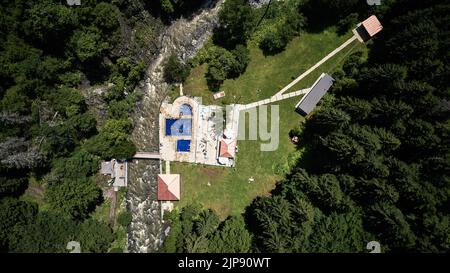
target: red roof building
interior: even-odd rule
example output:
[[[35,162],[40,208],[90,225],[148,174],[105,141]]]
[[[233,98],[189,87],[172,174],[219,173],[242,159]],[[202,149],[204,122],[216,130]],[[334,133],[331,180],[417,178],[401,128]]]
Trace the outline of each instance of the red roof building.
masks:
[[[232,158],[236,157],[235,156],[236,144],[236,140],[226,139],[222,139],[220,142],[219,153],[219,157]]]
[[[158,188],[157,193],[159,202],[160,201],[176,201],[180,200],[180,175],[178,174],[159,174],[157,180],[158,184]]]
[[[380,22],[376,16],[374,15],[372,15],[364,21],[363,20],[362,25],[369,35],[371,37],[372,37],[383,29],[383,28]]]

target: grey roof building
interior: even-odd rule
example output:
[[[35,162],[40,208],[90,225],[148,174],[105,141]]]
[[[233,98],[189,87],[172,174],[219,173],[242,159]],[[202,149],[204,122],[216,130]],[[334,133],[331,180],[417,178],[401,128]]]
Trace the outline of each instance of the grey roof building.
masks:
[[[125,161],[121,162],[114,159],[110,160],[112,161],[106,162],[101,162],[101,166],[100,173],[104,175],[109,175],[112,177],[109,181],[110,185],[116,188],[119,187],[126,187],[127,185],[127,162]]]
[[[308,115],[315,107],[320,100],[325,94],[333,84],[334,80],[331,76],[325,73],[322,73],[318,80],[314,84],[308,92],[304,95],[296,106],[295,111],[304,116]]]

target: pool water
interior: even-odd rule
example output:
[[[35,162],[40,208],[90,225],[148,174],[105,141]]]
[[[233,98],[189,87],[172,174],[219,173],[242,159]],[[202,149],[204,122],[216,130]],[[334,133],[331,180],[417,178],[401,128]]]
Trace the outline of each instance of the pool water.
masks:
[[[177,143],[176,148],[177,152],[189,152],[190,150],[190,146],[191,140],[177,140]]]
[[[192,107],[188,104],[184,104],[180,106],[180,116],[192,116]]]
[[[189,119],[166,119],[165,134],[168,136],[189,136],[193,133],[191,132],[192,128],[192,119],[188,118]]]

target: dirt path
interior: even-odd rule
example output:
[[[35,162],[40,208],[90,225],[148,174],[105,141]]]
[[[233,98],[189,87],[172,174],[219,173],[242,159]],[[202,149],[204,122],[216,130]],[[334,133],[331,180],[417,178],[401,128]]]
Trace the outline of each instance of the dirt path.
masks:
[[[113,190],[112,192],[111,199],[109,217],[109,225],[111,228],[112,229],[114,228],[115,220],[116,205],[117,201],[117,192]]]
[[[30,196],[38,200],[43,200],[44,196],[44,190],[41,186],[33,185],[29,185],[25,192],[25,194]]]

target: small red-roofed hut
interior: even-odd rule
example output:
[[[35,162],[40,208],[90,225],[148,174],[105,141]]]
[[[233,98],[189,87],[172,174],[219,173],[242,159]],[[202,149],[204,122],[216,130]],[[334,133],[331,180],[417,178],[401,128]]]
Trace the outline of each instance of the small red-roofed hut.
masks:
[[[159,174],[157,179],[158,187],[157,193],[159,202],[160,201],[176,201],[180,200],[180,175],[178,174]]]

